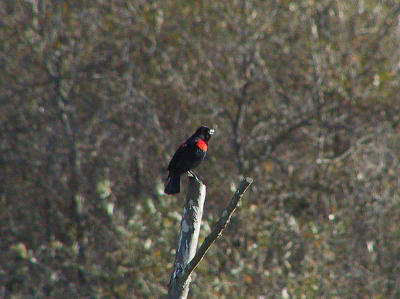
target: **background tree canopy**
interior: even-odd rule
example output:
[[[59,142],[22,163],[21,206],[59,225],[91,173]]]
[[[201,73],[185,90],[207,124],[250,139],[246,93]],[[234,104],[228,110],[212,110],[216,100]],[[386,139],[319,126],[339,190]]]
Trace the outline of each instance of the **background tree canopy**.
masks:
[[[240,176],[252,176],[256,181],[222,239],[217,241],[197,270],[190,292],[191,298],[279,298],[283,296],[302,298],[400,297],[400,203],[399,199],[400,147],[400,5],[398,0],[218,1],[153,0],[65,1],[36,0],[0,1],[0,258],[0,296],[122,298],[130,297],[147,298],[165,294],[173,261],[184,195],[168,197],[162,193],[167,163],[178,145],[203,123],[217,129],[206,160],[197,171],[209,186],[202,232],[203,238],[230,196]]]

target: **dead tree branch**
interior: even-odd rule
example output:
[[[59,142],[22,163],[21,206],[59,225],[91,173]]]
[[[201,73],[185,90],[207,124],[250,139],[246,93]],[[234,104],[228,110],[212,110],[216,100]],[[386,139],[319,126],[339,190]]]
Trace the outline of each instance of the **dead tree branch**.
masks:
[[[206,191],[205,185],[193,176],[189,176],[189,188],[181,223],[181,229],[178,248],[174,265],[174,269],[171,278],[168,291],[168,298],[187,298],[190,281],[190,275],[200,262],[216,239],[220,236],[229,222],[231,217],[236,209],[244,193],[253,181],[251,178],[244,178],[241,182],[239,187],[233,196],[230,202],[221,215],[219,219],[214,226],[212,231],[205,239],[195,255],[197,245]]]

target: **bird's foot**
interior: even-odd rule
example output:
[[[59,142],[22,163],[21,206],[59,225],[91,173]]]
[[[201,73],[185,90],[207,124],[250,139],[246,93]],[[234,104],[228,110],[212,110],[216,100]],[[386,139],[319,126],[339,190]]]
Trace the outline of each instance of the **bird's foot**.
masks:
[[[192,170],[189,170],[188,173],[189,177],[190,175],[193,176],[198,182],[199,179],[196,175]]]

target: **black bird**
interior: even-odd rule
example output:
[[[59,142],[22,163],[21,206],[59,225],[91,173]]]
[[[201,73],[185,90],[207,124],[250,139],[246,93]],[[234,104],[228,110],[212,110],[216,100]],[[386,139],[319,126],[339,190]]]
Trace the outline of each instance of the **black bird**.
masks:
[[[186,142],[181,144],[173,156],[168,166],[168,170],[169,172],[164,192],[167,194],[175,194],[180,192],[180,176],[186,172],[191,170],[197,167],[204,159],[206,155],[208,148],[208,142],[214,133],[214,129],[211,129],[205,126],[200,126],[196,131]]]

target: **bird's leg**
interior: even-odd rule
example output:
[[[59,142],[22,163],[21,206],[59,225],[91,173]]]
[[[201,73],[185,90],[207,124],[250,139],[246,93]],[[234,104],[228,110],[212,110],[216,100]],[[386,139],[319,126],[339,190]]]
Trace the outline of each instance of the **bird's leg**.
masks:
[[[194,177],[198,182],[199,180],[195,173],[191,170],[189,170],[188,173]]]

